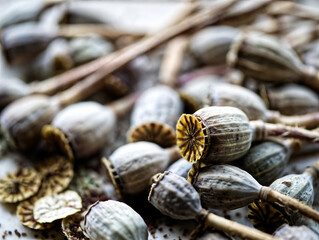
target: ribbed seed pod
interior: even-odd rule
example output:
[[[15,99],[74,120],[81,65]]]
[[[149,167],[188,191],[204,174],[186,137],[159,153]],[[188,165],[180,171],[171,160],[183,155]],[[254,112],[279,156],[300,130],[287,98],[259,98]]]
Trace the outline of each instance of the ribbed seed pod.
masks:
[[[267,232],[271,232],[280,226],[285,223],[296,224],[302,215],[296,211],[292,211],[274,203],[270,203],[259,202],[255,202],[251,204],[250,203],[249,208],[248,217],[252,222],[255,227],[261,230],[267,230]],[[307,205],[310,206],[313,204],[314,199],[313,176],[307,172],[302,173],[304,174],[291,174],[278,179],[269,186],[281,193],[293,198],[295,198]],[[263,213],[266,208],[270,210],[265,214]]]
[[[64,154],[70,159],[74,158],[79,159],[91,156],[101,150],[112,138],[116,121],[116,115],[112,109],[95,102],[83,102],[71,105],[58,113],[53,120],[51,125],[44,126],[42,133],[44,139],[49,149],[55,151],[58,145],[58,150]]]
[[[148,201],[164,214],[176,219],[180,219],[184,220],[189,219],[195,219],[205,226],[212,227],[216,229],[244,239],[265,240],[275,239],[266,234],[248,227],[226,219],[209,212],[202,208],[200,199],[198,194],[191,184],[182,177],[170,172],[163,172],[165,173],[156,174],[153,178],[153,183],[148,196]]]
[[[226,56],[231,44],[235,38],[239,31],[238,29],[228,26],[216,26],[212,27],[209,27],[197,32],[197,33],[192,36],[190,44],[190,50],[197,58],[201,62],[207,65],[220,65],[226,63]]]
[[[311,240],[315,240],[319,239],[319,236],[309,228],[303,225],[304,226],[290,226],[286,224],[282,226],[274,233],[274,235],[275,237],[280,238],[284,240],[297,240],[304,239]]]
[[[42,126],[51,122],[58,111],[58,106],[51,102],[48,97],[38,95],[34,95],[17,100],[13,102],[9,105],[2,111],[0,121],[1,125],[1,129],[18,149],[24,150],[28,149],[38,143],[39,137],[41,133]]]
[[[242,207],[251,202],[258,199],[260,190],[262,186],[249,174],[245,171],[233,166],[227,165],[218,165],[203,167],[196,163],[191,171],[190,171],[188,180],[192,183],[194,187],[200,195],[203,206],[215,209],[234,209]]]
[[[300,81],[318,90],[319,88],[319,75],[316,69],[312,67],[304,65],[293,50],[289,46],[284,44],[277,39],[268,35],[257,33],[243,33],[238,35],[238,36],[232,44],[227,56],[227,60],[228,64],[242,71],[247,77],[251,77],[257,80],[272,82],[295,82]]]
[[[246,171],[252,175],[260,184],[267,186],[277,179],[283,171],[290,156],[293,151],[300,148],[302,144],[300,141],[287,139],[289,140],[282,140],[266,141],[258,144],[254,146],[240,159],[236,160],[235,165]]]
[[[298,115],[310,113],[319,111],[319,98],[317,94],[309,88],[300,85],[294,84],[288,84],[278,87],[270,87],[266,88],[266,97],[269,104],[269,109],[276,110],[283,114],[288,115]]]
[[[147,141],[155,142],[156,143],[163,147],[169,147],[176,144],[175,141],[175,130],[174,132],[175,125],[180,115],[182,114],[183,106],[182,102],[178,94],[172,89],[166,86],[156,86],[147,90],[140,96],[135,105],[131,117],[131,127],[127,135],[128,142]]]
[[[265,123],[261,121],[248,121],[247,117],[240,109],[232,107],[223,107],[214,106],[202,108],[193,114],[183,114],[178,121],[176,127],[177,145],[183,158],[191,162],[195,162],[200,160],[207,163],[226,163],[242,157],[249,149],[252,141],[261,140],[269,136],[283,136],[286,138],[295,138],[313,142],[317,142],[319,138],[318,132],[306,130],[300,128],[287,126],[276,124]]]
[[[168,149],[164,149],[154,143],[141,141],[136,143],[130,143],[122,146],[113,152],[109,159],[103,158],[103,163],[107,170],[107,173],[120,196],[128,194],[138,194],[148,189],[150,179],[155,174],[164,171],[170,163],[175,161],[180,158],[178,150],[175,146]]]
[[[208,92],[205,104],[212,106],[229,106],[236,107],[242,110],[247,116],[249,120],[259,120],[267,121],[268,116],[267,115],[267,109],[264,103],[260,97],[252,91],[243,87],[225,83],[221,83],[219,84],[215,84],[210,86]]]
[[[174,173],[187,179],[188,173],[192,166],[192,163],[189,162],[182,158],[181,158],[174,163],[170,165],[167,169],[167,171],[170,171]]]
[[[111,200],[102,202],[98,202],[91,206],[88,212],[85,217],[84,228],[84,232],[90,239],[95,240],[148,240],[148,235],[147,226],[140,215],[137,213],[130,207],[124,203]]]

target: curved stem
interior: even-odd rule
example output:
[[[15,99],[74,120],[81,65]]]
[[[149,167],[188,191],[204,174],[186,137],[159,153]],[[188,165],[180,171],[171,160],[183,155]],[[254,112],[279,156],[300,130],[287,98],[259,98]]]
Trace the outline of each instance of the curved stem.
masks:
[[[284,206],[298,211],[303,214],[303,215],[312,219],[316,221],[317,222],[319,222],[319,213],[309,206],[306,205],[293,198],[292,198],[272,189],[269,187],[262,187],[260,191],[261,200],[267,201],[270,202],[274,202]]]
[[[307,127],[309,128],[318,126],[319,124],[319,112],[315,112],[311,113],[302,115],[290,116],[281,115],[278,120],[278,123],[290,126]]]
[[[241,237],[242,239],[261,240],[272,240],[279,239],[263,232],[235,222],[216,215],[212,213],[209,213],[206,218],[205,221],[205,225],[208,226],[213,227],[216,229],[232,235],[235,236]]]
[[[139,92],[137,93],[133,93],[127,96],[115,101],[111,103],[106,105],[106,106],[111,108],[114,112],[117,117],[119,117],[123,115],[129,111],[130,110],[131,110],[134,105],[140,94]]]

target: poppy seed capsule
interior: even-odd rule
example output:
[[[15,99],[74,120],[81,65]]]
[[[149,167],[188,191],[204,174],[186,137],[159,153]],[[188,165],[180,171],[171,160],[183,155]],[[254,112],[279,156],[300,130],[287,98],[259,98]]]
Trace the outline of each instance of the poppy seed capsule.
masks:
[[[90,239],[95,240],[129,240],[127,239],[136,240],[148,240],[148,233],[147,226],[141,216],[137,213],[130,207],[126,204],[118,201],[109,200],[105,201],[97,202],[91,206],[88,212],[85,216],[84,228],[84,232]]]
[[[203,108],[192,114],[183,114],[178,121],[176,127],[177,145],[183,158],[191,162],[195,162],[201,160],[207,163],[224,163],[232,161],[241,157],[246,154],[250,147],[252,141],[261,140],[268,136],[283,136],[287,138],[298,138],[307,141],[318,142],[319,133],[295,127],[291,127],[278,124],[265,123],[261,121],[249,121],[246,115],[240,109],[232,107],[221,107],[213,106]]]
[[[167,171],[170,171],[174,173],[187,179],[187,177],[188,173],[192,166],[192,163],[189,162],[182,158],[181,158],[174,163],[170,165],[167,169]]]
[[[169,147],[176,144],[174,128],[179,117],[182,113],[183,109],[183,104],[178,94],[172,88],[165,86],[156,86],[145,91],[137,100],[131,116],[131,127],[127,134],[127,138],[128,142],[149,141],[154,142],[163,147]]]
[[[316,240],[318,239],[318,235],[313,231],[311,229],[304,225],[302,226],[290,226],[287,224],[286,224],[277,229],[275,233],[274,232],[274,237],[280,238],[284,240],[298,240],[303,239],[312,240]]]
[[[148,189],[150,180],[153,175],[166,169],[169,164],[180,158],[180,155],[176,146],[168,149],[164,149],[154,143],[141,141],[141,142],[127,144],[120,147],[111,154],[109,158],[103,158],[102,160],[105,167],[106,167],[107,173],[120,196],[131,194],[138,194]]]

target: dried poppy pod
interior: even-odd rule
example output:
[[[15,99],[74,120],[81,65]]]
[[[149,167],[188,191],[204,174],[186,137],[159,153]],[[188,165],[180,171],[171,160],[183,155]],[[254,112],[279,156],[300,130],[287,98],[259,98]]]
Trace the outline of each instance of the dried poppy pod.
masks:
[[[256,201],[249,205],[249,209],[248,216],[251,220],[254,226],[259,229],[263,229],[268,232],[272,232],[281,225],[285,223],[294,224],[300,224],[301,214],[297,211],[291,211],[285,208],[285,206],[281,203],[278,204],[261,202]],[[314,199],[314,189],[313,184],[318,178],[319,162],[317,161],[314,165],[308,168],[301,174],[290,174],[278,179],[271,184],[270,187],[281,193],[293,198],[295,198],[307,205],[312,206]]]
[[[41,176],[33,169],[24,168],[17,171],[13,173],[7,174],[4,178],[0,179],[0,202],[13,203],[19,202],[28,198],[36,194],[40,188],[41,182]]]
[[[129,239],[134,240],[148,240],[148,233],[147,226],[141,216],[137,213],[130,207],[126,204],[118,201],[109,200],[105,201],[98,202],[91,206],[87,213],[85,217],[84,228],[84,232],[90,239],[95,240],[110,240],[112,239],[125,240]]]
[[[212,227],[223,232],[246,239],[262,240],[275,239],[269,235],[241,224],[226,219],[216,215],[202,208],[199,195],[189,182],[185,179],[171,172],[164,172],[153,176],[153,183],[149,192],[148,201],[158,209],[162,213],[176,219],[186,220],[191,219],[195,219],[201,222],[206,226]]]
[[[99,152],[109,143],[113,140],[117,119],[121,115],[127,113],[134,103],[136,99],[136,94],[134,94],[105,106],[95,102],[82,102],[68,106],[57,114],[50,125],[43,126],[42,135],[48,148],[52,151],[61,152],[70,159],[81,159],[89,157]]]
[[[169,147],[176,144],[174,128],[179,117],[182,113],[183,109],[183,105],[178,93],[169,87],[159,85],[145,91],[137,100],[131,116],[131,126],[127,134],[127,138],[128,142],[147,141],[154,142],[163,147]]]
[[[252,141],[257,140],[261,140],[268,136],[282,136],[286,137],[299,138],[303,140],[316,142],[319,135],[318,133],[302,129],[276,124],[271,124],[260,121],[248,121],[247,117],[240,109],[232,107],[221,107],[213,106],[200,109],[193,114],[183,114],[180,118],[176,126],[177,144],[183,158],[191,162],[195,162],[201,160],[208,163],[224,163],[232,161],[241,157],[248,152]]]
[[[174,173],[187,179],[187,177],[188,173],[192,166],[192,163],[189,162],[182,158],[181,158],[174,163],[170,165],[167,169],[167,171],[170,171]]]
[[[318,239],[318,235],[316,233],[306,226],[289,226],[288,224],[284,224],[279,229],[278,228],[274,234],[274,237],[276,237],[280,238],[284,240],[298,240],[303,239],[312,240],[316,240]]]
[[[257,33],[242,33],[235,39],[227,56],[227,60],[228,64],[242,71],[247,77],[251,77],[257,80],[271,82],[295,82],[299,81],[319,91],[319,75],[317,71],[314,67],[304,65],[293,50],[288,46],[281,42],[277,39],[268,35]]]
[[[277,203],[286,208],[299,211],[302,214],[318,222],[319,222],[319,213],[310,207],[293,198],[275,190],[271,187],[262,186],[247,172],[237,167],[229,165],[221,165],[205,166],[205,164],[200,163],[196,163],[190,171],[188,180],[193,184],[194,188],[198,191],[203,205],[209,208],[218,209],[234,209],[242,207],[258,199],[268,202]]]
[[[300,115],[319,111],[319,98],[317,94],[309,88],[295,84],[287,84],[277,87],[269,87],[265,88],[265,99],[268,103],[270,109],[279,111],[281,114],[290,115]]]
[[[103,158],[102,161],[107,171],[108,175],[120,196],[131,194],[138,194],[148,189],[150,180],[153,175],[166,169],[169,164],[180,158],[180,155],[176,146],[166,149],[161,148],[160,146],[154,143],[141,141],[143,142],[131,143],[127,144],[120,147],[112,153],[109,158]]]
[[[268,186],[270,184],[279,177],[284,170],[286,165],[291,155],[294,151],[298,150],[302,147],[303,143],[301,141],[293,139],[282,140],[278,139],[271,139],[271,141],[265,141],[254,146],[242,157],[234,162],[235,165],[251,174],[260,184]]]
[[[214,26],[205,28],[193,35],[190,41],[190,47],[189,45],[190,50],[200,62],[206,65],[220,65],[226,63],[226,56],[231,44],[239,32],[239,30],[235,28],[228,26]]]

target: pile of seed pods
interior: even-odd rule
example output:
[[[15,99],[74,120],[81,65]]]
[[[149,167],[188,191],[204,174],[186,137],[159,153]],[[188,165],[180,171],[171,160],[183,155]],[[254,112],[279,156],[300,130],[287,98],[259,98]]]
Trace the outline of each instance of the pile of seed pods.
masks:
[[[231,0],[207,2],[192,1],[180,3],[75,1],[69,2],[46,0],[40,1],[9,3],[0,19],[0,41],[3,60],[0,83],[0,213],[4,216],[0,223],[0,235],[3,240],[17,239],[120,240],[177,239],[237,239],[266,240],[319,239],[319,47],[319,4],[315,1],[243,1]],[[106,15],[102,10],[111,7],[134,20],[140,11],[162,20],[163,16],[151,12],[157,6],[166,10],[176,8],[176,14],[158,30],[146,30],[133,20],[129,26]]]

